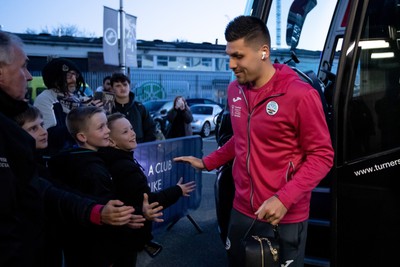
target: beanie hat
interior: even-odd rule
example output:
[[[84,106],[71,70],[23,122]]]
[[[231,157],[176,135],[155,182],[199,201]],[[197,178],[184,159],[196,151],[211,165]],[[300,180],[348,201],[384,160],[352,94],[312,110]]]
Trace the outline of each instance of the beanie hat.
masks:
[[[42,75],[45,86],[50,89],[55,87],[62,91],[67,90],[66,85],[66,73],[72,70],[78,74],[77,81],[77,89],[84,85],[84,81],[82,75],[82,74],[74,62],[64,58],[55,58],[46,64],[42,70]]]

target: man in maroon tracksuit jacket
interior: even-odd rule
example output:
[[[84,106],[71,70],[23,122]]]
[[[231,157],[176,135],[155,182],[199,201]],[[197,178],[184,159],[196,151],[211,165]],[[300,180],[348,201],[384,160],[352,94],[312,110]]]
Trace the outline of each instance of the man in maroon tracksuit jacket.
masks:
[[[230,225],[226,247],[230,266],[245,266],[245,258],[240,242],[254,219],[258,218],[253,229],[257,229],[257,234],[271,235],[273,225],[279,224],[281,254],[280,259],[281,266],[303,266],[311,192],[326,175],[332,166],[334,153],[321,102],[318,92],[299,78],[295,72],[285,65],[273,64],[270,60],[270,37],[267,27],[260,19],[249,16],[239,16],[229,23],[224,34],[227,41],[226,52],[230,58],[230,66],[237,78],[228,86],[228,102],[233,132],[233,136],[224,146],[202,159],[191,157],[179,157],[174,160],[188,162],[197,168],[212,170],[234,159],[232,172],[236,189],[230,221]]]

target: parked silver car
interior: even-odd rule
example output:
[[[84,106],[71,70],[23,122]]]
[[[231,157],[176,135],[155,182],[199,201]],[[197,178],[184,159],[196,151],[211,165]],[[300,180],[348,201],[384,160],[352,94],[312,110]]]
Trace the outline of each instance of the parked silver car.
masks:
[[[193,134],[199,133],[202,137],[208,137],[212,131],[214,131],[216,126],[214,117],[215,118],[217,114],[221,112],[222,108],[216,104],[195,104],[190,107],[193,117],[193,122],[191,123]]]
[[[191,106],[197,104],[216,104],[220,106],[222,108],[224,108],[224,105],[216,102],[210,99],[202,98],[187,98],[186,101],[189,106]]]

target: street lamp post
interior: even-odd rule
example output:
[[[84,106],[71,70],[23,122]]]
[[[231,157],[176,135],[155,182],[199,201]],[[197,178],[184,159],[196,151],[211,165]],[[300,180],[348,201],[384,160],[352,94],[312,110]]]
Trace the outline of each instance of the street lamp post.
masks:
[[[120,69],[122,73],[126,74],[126,65],[125,46],[125,13],[123,9],[123,0],[120,0],[120,7],[119,11],[120,15],[120,51],[119,56],[120,60]]]

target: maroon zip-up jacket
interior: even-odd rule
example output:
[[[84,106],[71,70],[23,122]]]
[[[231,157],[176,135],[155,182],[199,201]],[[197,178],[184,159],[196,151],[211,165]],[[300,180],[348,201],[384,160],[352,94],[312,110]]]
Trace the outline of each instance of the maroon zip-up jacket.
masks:
[[[234,159],[233,174],[236,189],[233,207],[240,212],[250,217],[254,217],[254,213],[264,201],[275,194],[284,205],[289,210],[280,223],[296,223],[308,220],[311,192],[327,174],[332,166],[334,153],[321,102],[318,92],[308,84],[302,81],[295,72],[286,65],[274,64],[276,71],[272,78],[261,88],[254,90],[247,86],[239,85],[237,81],[233,81],[228,88],[228,104],[230,109],[231,121],[234,134],[232,138],[222,147],[202,159],[208,171],[218,167]]]

